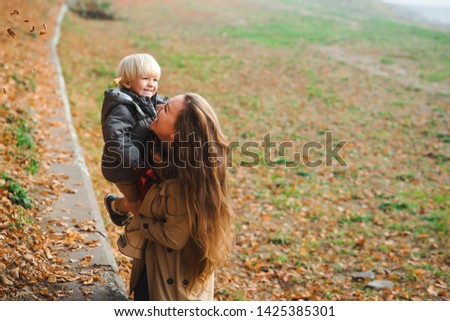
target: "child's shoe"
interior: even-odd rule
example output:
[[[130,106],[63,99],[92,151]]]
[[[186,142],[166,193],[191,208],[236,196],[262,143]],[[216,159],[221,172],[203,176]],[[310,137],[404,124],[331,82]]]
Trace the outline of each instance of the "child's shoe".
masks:
[[[113,203],[117,198],[118,197],[113,194],[109,194],[105,196],[104,201],[105,206],[112,221],[115,225],[120,226],[125,226],[129,221],[131,217],[131,214],[127,212],[115,211],[113,208]]]
[[[125,234],[121,235],[117,241],[118,248],[121,253],[129,257],[136,259],[144,259],[145,255],[145,251],[147,243],[147,239],[143,238],[141,232],[140,233],[139,223],[136,219],[132,219],[125,229]]]

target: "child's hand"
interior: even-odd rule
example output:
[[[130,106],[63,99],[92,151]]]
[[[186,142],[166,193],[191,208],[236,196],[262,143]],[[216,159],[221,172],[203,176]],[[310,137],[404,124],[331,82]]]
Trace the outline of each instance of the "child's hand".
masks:
[[[141,205],[141,200],[134,201],[130,201],[127,199],[124,200],[125,205],[132,214],[137,215],[139,214],[139,210]]]

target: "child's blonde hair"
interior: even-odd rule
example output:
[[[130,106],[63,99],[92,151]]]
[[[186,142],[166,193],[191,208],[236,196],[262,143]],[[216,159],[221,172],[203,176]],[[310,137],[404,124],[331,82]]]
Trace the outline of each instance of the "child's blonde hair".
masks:
[[[143,54],[139,53],[137,54],[132,54],[127,56],[122,59],[118,66],[117,75],[118,77],[116,81],[119,85],[123,86],[125,83],[144,76],[148,76],[155,77],[159,79],[161,75],[161,69],[159,65],[155,59],[149,54]]]

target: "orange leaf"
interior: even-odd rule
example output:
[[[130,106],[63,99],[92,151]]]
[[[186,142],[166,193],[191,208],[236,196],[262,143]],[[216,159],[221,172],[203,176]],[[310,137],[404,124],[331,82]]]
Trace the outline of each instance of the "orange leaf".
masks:
[[[8,285],[13,285],[15,284],[4,275],[2,275],[2,280],[3,284]]]
[[[48,283],[56,283],[57,281],[57,279],[55,275],[50,275],[47,280]]]

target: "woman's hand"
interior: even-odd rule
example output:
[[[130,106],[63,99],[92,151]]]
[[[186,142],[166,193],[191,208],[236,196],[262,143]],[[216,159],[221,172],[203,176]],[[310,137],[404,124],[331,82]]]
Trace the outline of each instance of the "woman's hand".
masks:
[[[125,229],[126,233],[127,233],[139,230],[140,228],[140,220],[138,216],[139,215],[134,215],[136,216],[133,216],[129,223],[126,225]]]

